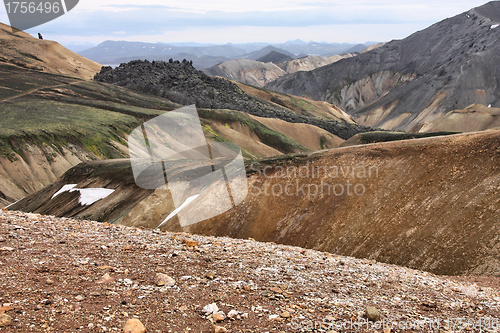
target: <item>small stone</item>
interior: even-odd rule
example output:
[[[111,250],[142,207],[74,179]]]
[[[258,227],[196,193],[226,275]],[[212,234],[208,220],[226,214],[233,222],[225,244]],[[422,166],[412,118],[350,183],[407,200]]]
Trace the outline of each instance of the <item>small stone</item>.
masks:
[[[214,280],[215,276],[215,273],[211,272],[210,272],[206,274],[205,277],[210,280]]]
[[[184,244],[188,247],[197,247],[199,246],[199,242],[191,240],[184,240]]]
[[[79,295],[75,297],[75,300],[79,301],[79,302],[84,300],[84,296],[80,295]]]
[[[14,248],[10,247],[1,247],[0,250],[0,252],[10,252],[14,251]]]
[[[279,294],[283,293],[282,289],[278,287],[274,287],[270,289],[272,291],[276,293],[280,293]]]
[[[208,315],[213,313],[217,313],[219,310],[218,306],[214,303],[213,303],[205,306],[202,310],[203,313]]]
[[[46,280],[46,284],[49,285],[53,285],[54,283],[54,281],[49,278]]]
[[[146,332],[146,328],[145,327],[141,322],[140,320],[136,319],[128,319],[123,328],[123,332],[126,333],[144,333]]]
[[[277,315],[269,315],[269,319],[270,321],[278,319],[280,317]]]
[[[7,304],[4,304],[4,306],[0,307],[0,314],[6,312],[10,311],[14,309],[13,307]]]
[[[98,266],[98,269],[103,270],[114,270],[114,267],[110,266]]]
[[[232,319],[238,316],[239,312],[238,314],[238,311],[234,310],[232,310],[228,313],[228,317],[231,319]]]
[[[213,313],[212,319],[213,317],[214,322],[221,322],[225,320],[225,316],[221,313],[219,312],[215,312],[217,313]]]
[[[12,318],[8,315],[4,313],[0,313],[0,327],[3,327],[10,326],[12,322]]]
[[[383,333],[390,333],[393,331],[389,328],[385,328],[383,331]]]
[[[229,331],[225,328],[220,326],[213,325],[212,330],[213,333],[225,333]]]
[[[366,318],[371,321],[375,322],[379,320],[380,320],[380,314],[378,310],[374,307],[372,306],[368,306],[366,309]]]
[[[283,311],[285,312],[281,313],[281,317],[284,318],[290,318],[291,316],[289,312],[287,311]]]
[[[175,284],[175,280],[169,276],[165,274],[161,273],[157,273],[155,283],[156,281],[157,286],[174,286]]]
[[[251,287],[247,285],[246,285],[243,287],[245,291],[250,291],[251,289]]]
[[[114,280],[107,272],[103,277],[96,282],[96,283],[101,284],[106,283],[110,283],[114,282]]]
[[[188,307],[186,306],[182,306],[179,308],[180,309],[178,310],[183,312],[188,310]]]

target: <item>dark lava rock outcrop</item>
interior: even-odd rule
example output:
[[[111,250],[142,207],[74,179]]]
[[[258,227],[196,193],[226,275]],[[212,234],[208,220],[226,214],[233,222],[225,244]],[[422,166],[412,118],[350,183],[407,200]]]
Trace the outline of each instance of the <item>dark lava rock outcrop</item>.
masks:
[[[196,104],[197,108],[220,109],[228,109],[246,112],[256,116],[281,119],[293,123],[304,123],[314,125],[342,138],[347,139],[358,133],[367,131],[371,129],[342,121],[325,120],[321,118],[297,114],[289,110],[263,100],[259,100],[247,94],[236,85],[228,80],[209,76],[193,67],[191,63],[185,60],[181,62],[177,61],[141,61],[137,60],[126,64],[121,64],[118,68],[105,67],[95,76],[95,80],[114,84],[134,90],[167,98],[177,103],[185,105]]]

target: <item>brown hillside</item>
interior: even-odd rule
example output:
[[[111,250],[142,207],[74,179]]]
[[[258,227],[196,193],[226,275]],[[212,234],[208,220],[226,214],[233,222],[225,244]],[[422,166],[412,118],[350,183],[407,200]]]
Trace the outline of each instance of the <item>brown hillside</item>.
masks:
[[[3,62],[26,68],[33,69],[55,74],[59,74],[81,78],[87,80],[92,79],[100,70],[102,66],[65,48],[57,42],[46,40],[40,40],[22,31],[18,31],[14,33],[10,26],[0,23],[0,63]]]
[[[248,166],[249,197],[232,211],[182,230],[175,216],[165,226],[168,230],[254,239],[295,245],[339,254],[371,259],[449,275],[484,275],[500,277],[500,230],[498,226],[500,175],[499,168],[500,130],[485,132],[347,147],[306,155],[282,156]],[[144,191],[134,184],[129,164],[111,162],[83,165],[69,171],[55,183],[8,208],[15,210],[31,211],[52,215],[87,218],[139,227],[155,228],[175,209],[168,190],[161,189]],[[91,206],[81,207],[73,193],[65,193],[50,199],[65,184],[78,184],[78,188],[101,187],[116,189],[113,194]]]
[[[237,208],[223,215],[190,227],[183,231],[211,235],[222,235],[283,243],[362,258],[369,258],[443,274],[500,276],[500,231],[498,219],[500,215],[500,199],[498,195],[500,186],[500,131],[376,144],[330,150],[324,153],[315,153],[301,162],[290,162],[292,172],[289,176],[283,175],[283,168],[278,165],[256,165],[249,167],[255,171],[248,179],[252,194]],[[157,221],[148,217],[156,208],[165,205],[165,197],[150,196],[134,209],[123,222],[129,225],[156,226],[166,216],[160,216]],[[314,196],[315,187],[326,183],[324,193]],[[272,195],[272,189],[278,194],[288,183],[290,194]],[[304,171],[307,177],[293,176],[293,168]],[[348,195],[346,187],[351,183],[351,194],[357,188],[362,195]],[[167,227],[171,230],[182,230],[175,221]],[[342,176],[342,170],[350,171],[348,175]],[[304,185],[306,197],[299,190]],[[339,175],[329,174],[337,168]],[[339,193],[343,185],[345,194]],[[311,196],[307,197],[309,185]],[[261,169],[266,168],[266,177]]]
[[[487,106],[479,104],[473,104],[462,110],[455,110],[451,111],[423,126],[419,132],[439,131],[447,129],[451,131],[456,131],[471,132],[484,130],[492,128],[496,128],[500,127],[500,108],[487,107]]]

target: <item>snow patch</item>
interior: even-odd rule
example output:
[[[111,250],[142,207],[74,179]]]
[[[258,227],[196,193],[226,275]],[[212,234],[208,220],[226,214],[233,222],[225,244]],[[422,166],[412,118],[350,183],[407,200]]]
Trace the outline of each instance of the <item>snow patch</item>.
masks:
[[[168,221],[176,215],[183,209],[198,197],[199,197],[199,194],[197,194],[186,199],[186,200],[181,206],[176,209],[171,213],[169,215],[157,228],[159,228]]]
[[[95,188],[79,189],[75,188],[78,184],[69,184],[63,186],[60,190],[53,195],[51,199],[53,199],[62,193],[67,192],[74,192],[76,191],[80,193],[79,203],[84,206],[90,206],[96,202],[105,198],[112,194],[115,190],[111,189],[99,188]]]
[[[489,28],[493,29],[497,28],[500,24],[494,24],[496,25],[491,25],[491,27]]]
[[[19,200],[5,207],[7,209],[12,206],[21,201],[22,199]]]
[[[67,184],[69,185],[64,185],[61,189],[52,196],[51,200],[58,196],[60,194],[66,192],[72,192],[73,190],[77,185],[78,184]]]
[[[79,202],[82,205],[89,205],[89,206],[96,202],[105,198],[112,194],[115,190],[111,189],[99,188],[91,188],[87,189],[77,189],[80,193],[80,197]]]

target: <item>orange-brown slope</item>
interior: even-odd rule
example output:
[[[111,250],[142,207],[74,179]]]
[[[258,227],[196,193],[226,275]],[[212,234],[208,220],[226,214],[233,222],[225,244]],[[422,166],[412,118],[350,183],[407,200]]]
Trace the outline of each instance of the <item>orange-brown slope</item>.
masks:
[[[446,129],[453,131],[471,132],[485,130],[500,127],[500,108],[487,107],[487,106],[479,104],[473,104],[462,110],[453,110],[426,124],[420,129],[420,132],[440,131]]]
[[[2,46],[0,50],[0,62],[10,63],[21,67],[38,70],[55,74],[61,74],[86,79],[92,79],[95,74],[99,72],[102,66],[97,63],[79,55],[67,49],[58,43],[50,40],[39,40],[22,31],[14,32],[10,26],[0,23],[0,45]]]
[[[300,164],[291,164],[288,177],[279,166],[267,167],[266,172],[256,171],[249,179],[252,194],[237,208],[221,216],[190,227],[189,232],[245,238],[291,244],[341,254],[378,260],[430,271],[441,274],[470,274],[500,276],[500,199],[498,195],[500,186],[500,131],[396,142],[337,149],[314,155]],[[324,192],[315,195],[316,186],[323,187]],[[347,193],[350,183],[352,196]]]
[[[348,123],[355,123],[351,116],[338,107],[328,103],[320,101],[316,101],[302,97],[284,94],[261,88],[251,86],[234,81],[234,83],[246,93],[258,99],[264,100],[289,109],[294,112],[305,115],[323,118],[330,120],[344,121]]]
[[[448,275],[483,275],[500,277],[500,231],[498,218],[500,214],[500,129],[485,132],[347,147],[306,155],[282,156],[248,166],[249,196],[234,209],[213,219],[182,229],[174,216],[164,227],[169,230],[238,238],[247,238],[295,245],[339,254],[372,259]],[[82,217],[140,227],[155,228],[175,209],[169,190],[144,191],[135,185],[129,165],[109,161],[110,165],[89,164],[74,168],[55,184],[24,199],[9,209],[34,211],[46,214]],[[116,189],[115,193],[92,206],[84,208],[78,206],[72,193],[64,193],[52,200],[50,199],[65,184],[78,184],[78,188],[103,187]],[[115,186],[108,187],[110,177],[116,180]]]

